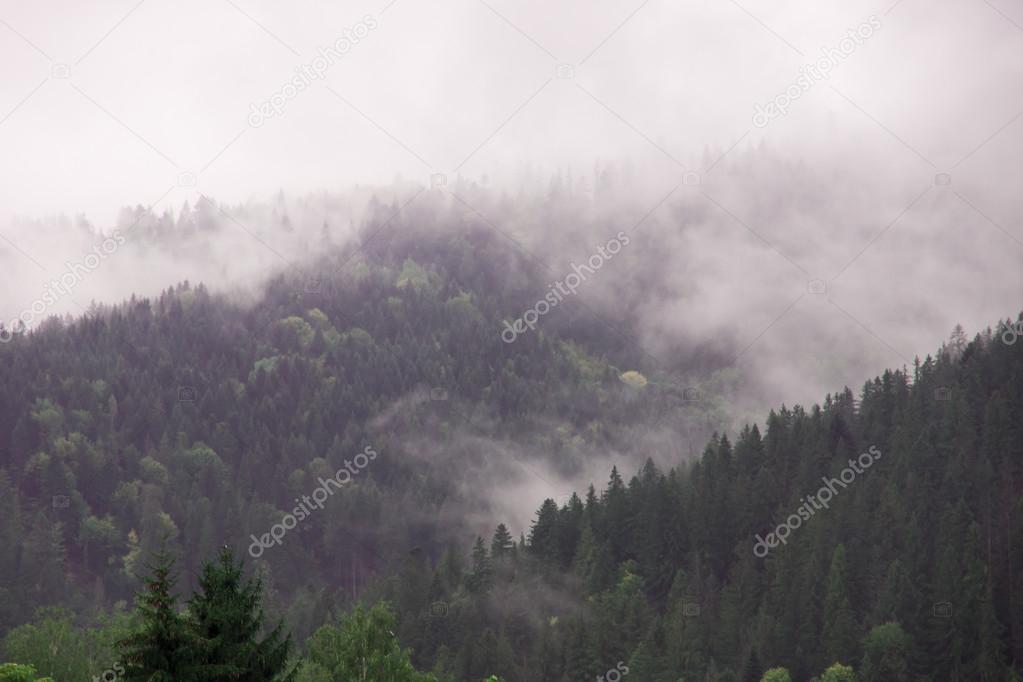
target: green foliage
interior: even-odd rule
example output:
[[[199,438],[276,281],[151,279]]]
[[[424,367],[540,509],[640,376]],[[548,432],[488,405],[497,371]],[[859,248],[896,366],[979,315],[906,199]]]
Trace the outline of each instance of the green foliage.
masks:
[[[144,580],[145,589],[137,598],[139,624],[117,642],[121,655],[117,665],[127,680],[200,682],[292,682],[296,679],[295,667],[287,667],[292,642],[279,626],[263,638],[262,581],[258,579],[244,579],[241,562],[236,563],[232,552],[224,547],[215,562],[205,563],[199,581],[199,590],[191,596],[186,611],[180,612],[173,590],[176,579],[173,574],[173,561],[164,550],[156,555],[149,574]]]
[[[232,552],[224,547],[216,562],[207,563],[199,580],[199,590],[188,602],[189,624],[199,639],[209,643],[204,652],[204,661],[217,664],[224,678],[241,682],[256,682],[272,680],[280,682],[291,682],[295,677],[294,669],[289,670],[287,665],[292,647],[290,637],[285,635],[280,624],[265,637],[260,636],[263,625],[263,612],[261,607],[263,587],[261,579],[243,579],[241,562],[236,563]]]
[[[39,678],[35,667],[31,665],[27,665],[11,663],[0,664],[0,682],[53,682],[51,678]]]
[[[780,667],[775,668],[772,668],[766,671],[761,679],[761,682],[793,682],[787,669]]]
[[[394,616],[385,604],[379,604],[366,611],[360,604],[350,613],[342,616],[337,625],[328,624],[320,627],[307,643],[308,659],[320,669],[328,671],[333,682],[388,680],[392,682],[435,682],[434,675],[417,672],[411,664],[409,651],[401,649],[393,633],[396,623]]]
[[[312,326],[299,316],[290,316],[277,322],[275,338],[276,345],[283,350],[295,352],[306,349],[312,342],[315,335]]]
[[[151,572],[144,580],[145,591],[138,596],[137,603],[141,624],[139,628],[119,643],[122,653],[119,663],[125,668],[123,678],[129,680],[145,680],[149,682],[189,682],[202,679],[215,671],[202,662],[208,645],[193,632],[186,617],[178,612],[176,595],[172,592],[176,581],[172,572],[174,562],[168,554],[160,552],[149,567]]]
[[[871,629],[864,640],[863,647],[864,652],[860,668],[860,682],[907,682],[912,679],[910,672],[911,640],[898,623],[884,623]]]
[[[852,667],[835,663],[826,669],[820,678],[820,682],[857,682],[858,679]]]
[[[428,285],[429,277],[425,269],[412,259],[406,259],[403,264],[401,271],[396,281],[396,286],[399,288],[410,286],[418,290],[420,290]]]
[[[8,658],[31,667],[40,674],[60,680],[87,679],[92,672],[91,643],[88,637],[74,625],[72,614],[64,609],[42,609],[37,615],[36,622],[20,626],[11,630],[3,640],[3,650]]]
[[[478,537],[472,549],[472,566],[471,573],[468,584],[469,588],[475,592],[485,592],[490,588],[493,574],[493,569],[491,560],[488,554],[482,538]]]
[[[859,628],[848,597],[848,572],[845,547],[840,543],[834,550],[828,576],[827,589],[824,606],[824,623],[823,634],[826,654],[830,660],[853,660],[856,654],[857,636]]]
[[[335,679],[328,670],[319,664],[309,661],[303,661],[300,666],[295,678],[295,682],[331,682]]]
[[[514,548],[514,541],[506,525],[500,522],[495,530],[491,544],[491,555],[495,560],[505,556],[511,553]]]

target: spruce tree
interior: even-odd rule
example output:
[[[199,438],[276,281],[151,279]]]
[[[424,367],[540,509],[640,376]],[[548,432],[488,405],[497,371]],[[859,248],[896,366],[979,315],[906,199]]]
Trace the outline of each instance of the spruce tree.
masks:
[[[510,553],[514,546],[514,542],[507,527],[504,523],[500,523],[497,527],[493,536],[491,544],[491,556],[496,560]]]
[[[190,682],[208,679],[209,669],[202,662],[208,650],[207,643],[202,641],[191,629],[185,617],[178,612],[178,603],[173,591],[176,580],[172,573],[174,561],[165,550],[160,550],[155,556],[152,564],[147,564],[151,574],[143,579],[144,591],[137,597],[138,613],[142,621],[140,629],[118,643],[121,653],[120,663],[124,668],[124,679],[151,682]]]
[[[760,682],[762,676],[764,671],[755,648],[750,651],[745,665],[742,680],[745,682]]]
[[[537,518],[531,529],[529,540],[529,551],[545,562],[553,562],[559,554],[557,531],[559,511],[553,499],[548,498],[543,503],[537,513]]]
[[[189,602],[191,621],[198,637],[210,643],[205,660],[218,666],[219,673],[215,680],[246,682],[257,682],[267,680],[286,682],[294,679],[295,669],[288,670],[288,660],[292,647],[290,635],[285,635],[280,624],[264,637],[260,636],[263,628],[262,579],[244,579],[240,560],[236,563],[232,551],[225,547],[220,553],[217,561],[206,564],[199,579],[199,590]]]
[[[823,629],[824,643],[827,656],[831,662],[847,663],[854,659],[856,650],[858,625],[848,598],[848,583],[846,563],[845,546],[840,544],[834,551],[829,572],[824,606]]]
[[[484,593],[489,590],[492,582],[493,572],[493,568],[482,538],[477,536],[472,553],[472,572],[469,578],[469,586],[472,591],[478,593]]]

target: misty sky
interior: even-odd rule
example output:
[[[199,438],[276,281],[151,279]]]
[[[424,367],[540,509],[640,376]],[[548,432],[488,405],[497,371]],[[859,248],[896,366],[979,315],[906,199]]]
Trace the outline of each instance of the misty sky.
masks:
[[[1023,10],[1004,0],[893,0],[877,3],[720,2],[479,0],[279,3],[260,0],[33,2],[0,2],[0,127],[2,214],[86,213],[96,223],[110,222],[121,205],[166,202],[175,206],[199,191],[233,202],[285,188],[296,191],[390,181],[396,173],[422,178],[435,171],[499,177],[524,165],[589,167],[595,159],[633,157],[645,172],[662,177],[679,171],[668,155],[685,163],[698,159],[705,145],[718,150],[770,141],[790,149],[819,151],[832,140],[857,138],[856,152],[878,154],[865,163],[904,164],[925,181],[933,164],[946,170],[1023,111]],[[754,107],[784,90],[807,64],[874,14],[881,28],[791,107],[788,114],[760,130],[751,125]],[[379,24],[317,82],[288,102],[283,113],[255,129],[247,123],[250,104],[267,99],[317,53],[368,14]],[[974,174],[1020,137],[1012,125],[956,170]],[[199,174],[199,187],[171,189],[183,171]],[[574,78],[556,78],[558,64],[574,65]],[[70,79],[51,78],[67,64]]]
[[[57,228],[44,232],[30,220],[84,214],[97,228],[109,231],[123,205],[177,209],[204,194],[229,204],[362,185],[387,185],[397,177],[425,185],[433,172],[482,179],[512,191],[524,171],[591,173],[596,163],[620,162],[634,171],[632,210],[625,229],[657,205],[646,230],[674,265],[660,274],[667,295],[639,301],[646,340],[653,349],[725,333],[774,390],[766,404],[812,399],[933,350],[957,321],[975,330],[1019,309],[1023,252],[1023,168],[1023,8],[1006,0],[888,0],[879,3],[731,1],[483,0],[276,3],[263,0],[32,2],[0,1],[0,257],[7,272],[0,313],[9,318],[38,294],[46,270],[76,253]],[[122,262],[76,291],[76,299],[118,300],[134,291],[151,293],[188,276],[232,283],[226,265],[214,274],[177,262]],[[351,50],[256,127],[250,114],[360,22],[373,25]],[[873,29],[822,78],[792,98],[786,113],[755,126],[753,113],[800,80],[805,65],[815,63],[863,24]],[[543,231],[523,228],[522,239],[557,262],[584,254]],[[230,266],[250,278],[267,254],[242,233],[226,252],[252,257],[251,267]],[[594,285],[592,295],[610,297],[644,266],[634,262]],[[828,280],[827,298],[806,294],[814,277]],[[661,204],[690,171],[701,184],[681,187]],[[302,243],[276,246],[299,258]],[[82,312],[65,300],[53,312]]]

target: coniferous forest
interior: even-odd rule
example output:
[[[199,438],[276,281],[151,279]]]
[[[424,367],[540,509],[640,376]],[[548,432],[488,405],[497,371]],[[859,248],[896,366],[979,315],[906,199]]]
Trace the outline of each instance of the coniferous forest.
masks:
[[[626,329],[601,324],[583,304],[568,303],[562,317],[507,344],[500,329],[530,302],[545,274],[491,228],[467,220],[447,230],[426,229],[383,208],[366,224],[364,248],[325,246],[316,263],[273,276],[254,300],[240,301],[191,282],[24,331],[0,347],[0,648],[1,680],[394,680],[563,682],[631,679],[639,682],[796,680],[993,681],[1019,680],[1023,665],[1023,362],[1020,346],[1004,342],[1015,321],[997,321],[971,338],[959,327],[912,365],[885,370],[856,389],[841,388],[810,407],[778,405],[762,423],[715,428],[726,401],[715,399],[716,368],[682,361],[669,370],[650,361]],[[517,502],[534,510],[528,525],[501,516],[501,479],[549,482],[540,472],[576,475],[599,453],[627,453],[588,488],[549,491]]]

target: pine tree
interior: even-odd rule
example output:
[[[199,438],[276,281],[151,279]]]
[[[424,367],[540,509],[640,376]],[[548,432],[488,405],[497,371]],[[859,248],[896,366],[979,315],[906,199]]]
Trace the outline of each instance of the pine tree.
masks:
[[[514,542],[507,527],[504,523],[500,523],[497,527],[493,536],[491,544],[491,557],[496,560],[510,553],[514,546]]]
[[[125,668],[124,679],[151,682],[197,682],[208,678],[209,668],[201,662],[208,651],[208,643],[201,640],[191,629],[186,619],[177,611],[177,598],[172,592],[177,579],[172,574],[174,562],[164,549],[155,554],[153,564],[146,564],[151,573],[144,579],[144,592],[137,597],[138,612],[142,622],[140,629],[118,643],[121,653],[120,664]]]
[[[977,638],[977,658],[974,668],[973,677],[982,682],[994,682],[1005,678],[1007,671],[1005,656],[1005,646],[1002,627],[996,616],[990,592],[980,600],[978,617],[979,623]]]
[[[760,682],[762,676],[764,671],[755,648],[750,651],[746,664],[745,664],[742,678],[743,682]]]
[[[469,577],[469,586],[472,591],[478,593],[484,593],[489,590],[492,582],[493,568],[482,537],[477,537],[472,553],[472,571]]]
[[[846,565],[845,546],[840,544],[834,551],[829,572],[824,606],[823,627],[824,647],[829,660],[833,662],[847,663],[855,659],[858,627],[855,616],[848,599],[848,581]]]
[[[530,531],[529,544],[529,551],[542,560],[548,562],[554,562],[558,556],[557,533],[558,516],[559,511],[553,499],[548,498],[543,503],[537,513],[537,518]]]
[[[591,680],[599,672],[596,665],[597,655],[591,644],[584,621],[578,617],[567,623],[567,627],[565,647],[565,668],[562,679],[567,681],[582,680]]]
[[[295,669],[287,670],[287,663],[292,647],[290,635],[284,635],[280,623],[265,637],[260,637],[263,625],[262,594],[262,580],[258,578],[244,580],[241,562],[236,563],[232,551],[225,547],[215,563],[206,563],[199,579],[199,590],[189,601],[191,624],[199,638],[210,642],[205,661],[219,666],[220,673],[216,680],[244,682],[256,682],[268,680],[287,682],[294,679]]]

